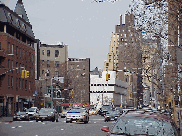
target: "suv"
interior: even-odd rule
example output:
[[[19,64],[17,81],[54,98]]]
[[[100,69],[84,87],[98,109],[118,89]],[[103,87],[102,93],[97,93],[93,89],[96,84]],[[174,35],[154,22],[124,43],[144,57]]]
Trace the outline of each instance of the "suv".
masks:
[[[40,111],[39,110],[37,107],[32,107],[28,109],[26,109],[26,115],[27,113],[30,119],[35,119],[36,114]]]

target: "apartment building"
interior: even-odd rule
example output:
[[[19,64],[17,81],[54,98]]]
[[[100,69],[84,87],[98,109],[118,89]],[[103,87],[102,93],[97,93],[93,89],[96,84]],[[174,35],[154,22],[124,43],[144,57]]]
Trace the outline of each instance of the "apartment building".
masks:
[[[117,71],[119,67],[118,62],[118,57],[119,51],[118,53],[119,48],[118,50],[119,44],[119,33],[112,33],[112,35],[109,47],[109,53],[107,53],[107,59],[108,60],[104,61],[103,71],[116,71],[116,78],[118,78],[118,73]]]
[[[60,102],[64,102],[65,100],[63,99],[64,95],[62,90],[64,90],[64,86],[65,87],[63,78],[62,79],[63,81],[58,81],[58,77],[66,77],[65,76],[65,75],[67,71],[67,65],[68,49],[68,45],[56,45],[40,44],[39,50],[40,58],[40,74],[39,79],[36,84],[37,85],[36,87],[38,91],[42,96],[42,101],[41,101],[39,106],[42,107],[50,107],[54,105],[57,101]],[[53,105],[50,104],[53,102]],[[53,87],[52,89],[50,88]],[[45,99],[43,98],[46,97]]]
[[[33,95],[35,90],[34,86],[35,82],[35,63],[34,61],[35,57],[34,44],[35,40],[33,31],[32,30],[32,26],[30,23],[25,10],[22,0],[18,0],[14,11],[10,10],[8,7],[3,4],[0,4],[0,116],[11,116],[17,111],[22,110],[24,106],[27,108],[33,106]],[[21,70],[25,70],[29,71],[29,78],[21,78]]]
[[[119,64],[118,75],[118,79],[123,81],[128,82],[129,86],[128,88],[128,92],[126,100],[128,105],[131,106],[135,106],[135,107],[142,104],[142,76],[141,78],[142,70],[142,55],[140,43],[141,36],[141,32],[135,30],[134,25],[134,15],[130,14],[126,14],[125,17],[125,23],[122,23],[122,14],[120,17],[120,23],[121,24],[117,25],[116,24],[115,33],[119,33],[119,57]]]
[[[71,98],[70,102],[77,103],[89,103],[90,101],[90,93],[89,95],[90,87],[90,58],[68,58],[68,74],[67,72],[68,78],[68,89],[73,89],[74,93],[72,99]]]

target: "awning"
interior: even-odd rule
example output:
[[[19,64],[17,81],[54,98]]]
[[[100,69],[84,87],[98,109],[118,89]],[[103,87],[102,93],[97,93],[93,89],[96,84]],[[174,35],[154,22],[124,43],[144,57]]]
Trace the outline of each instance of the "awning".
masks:
[[[69,106],[71,104],[69,103],[61,103],[61,106]]]
[[[81,107],[82,106],[81,103],[61,103],[61,106],[70,106],[71,105],[76,106],[80,106]]]

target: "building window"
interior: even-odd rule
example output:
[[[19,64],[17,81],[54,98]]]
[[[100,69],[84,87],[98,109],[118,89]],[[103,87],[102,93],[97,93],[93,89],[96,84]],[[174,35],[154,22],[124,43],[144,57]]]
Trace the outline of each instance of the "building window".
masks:
[[[13,71],[13,59],[12,61],[12,73]]]
[[[19,65],[20,69],[19,67],[20,74],[21,72],[21,68],[22,70],[21,66],[21,62]]]
[[[18,46],[16,46],[16,55],[18,59]]]
[[[111,62],[111,59],[109,59],[109,62]]]
[[[55,57],[58,57],[59,55],[59,50],[55,50]]]
[[[14,45],[12,45],[12,53],[13,55],[13,51]]]
[[[19,52],[20,55],[20,59],[21,57],[21,47],[19,50],[20,54]]]
[[[55,77],[58,77],[58,71],[55,71]]]
[[[16,73],[18,73],[18,62],[16,62]]]
[[[29,83],[29,89],[30,91],[31,82],[30,80]]]
[[[50,67],[50,62],[51,61],[47,60],[47,67]]]
[[[13,91],[13,76],[11,76],[11,85]]]
[[[51,71],[47,70],[47,76],[49,76],[50,72]]]
[[[44,55],[44,50],[42,50],[42,55]]]
[[[50,50],[47,50],[47,56],[50,57]]]
[[[106,63],[106,66],[109,66],[109,63]]]
[[[21,78],[19,78],[19,87],[21,90]]]
[[[9,44],[8,42],[8,52],[10,55],[11,51],[10,42]]]
[[[44,74],[44,70],[42,70],[42,74]]]
[[[18,78],[16,78],[16,91],[18,91]]]
[[[55,61],[55,67],[59,67],[59,61]]]
[[[10,60],[8,58],[8,69],[10,69]]]

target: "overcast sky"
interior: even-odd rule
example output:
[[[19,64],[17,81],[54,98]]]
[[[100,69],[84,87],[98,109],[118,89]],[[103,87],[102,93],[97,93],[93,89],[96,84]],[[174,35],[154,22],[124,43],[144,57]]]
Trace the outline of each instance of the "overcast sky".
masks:
[[[121,0],[114,3],[108,2],[98,3],[94,2],[92,3],[93,0],[23,0],[23,3],[30,22],[32,26],[34,34],[36,39],[40,39],[41,42],[45,44],[57,44],[62,42],[68,45],[68,57],[73,58],[90,58],[91,65],[90,68],[92,70],[96,67],[103,69],[104,60],[108,57],[106,56],[109,51],[109,46],[112,34],[115,30],[115,25],[119,25],[120,14],[124,15],[128,9],[130,4],[131,0]],[[6,4],[11,10],[14,10],[17,0],[0,0]]]

